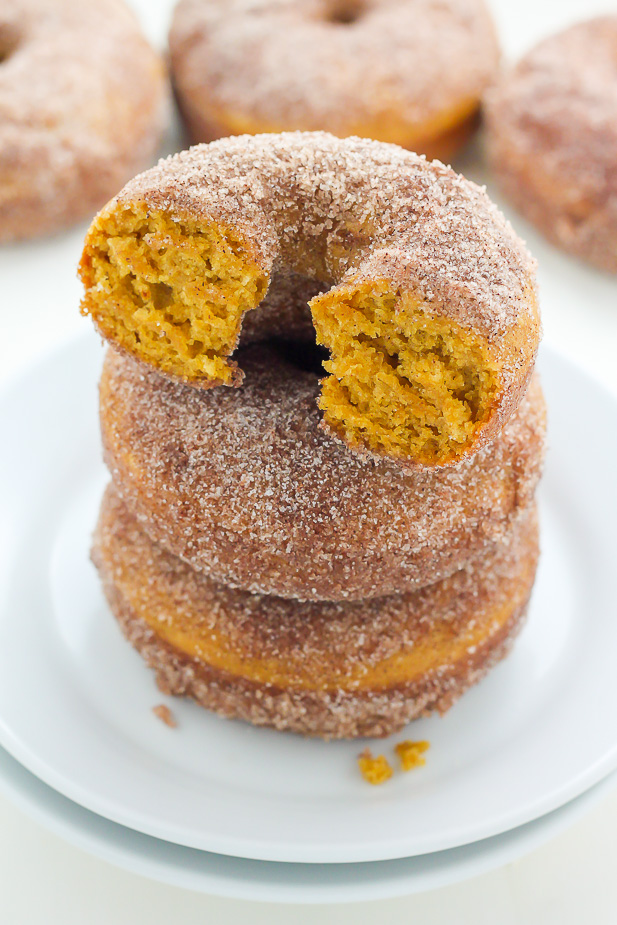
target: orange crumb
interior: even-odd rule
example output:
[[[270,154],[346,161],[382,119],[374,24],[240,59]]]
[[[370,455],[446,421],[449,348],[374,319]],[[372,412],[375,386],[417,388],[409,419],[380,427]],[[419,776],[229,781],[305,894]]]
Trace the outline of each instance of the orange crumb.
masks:
[[[175,728],[177,724],[173,714],[169,708],[165,704],[160,704],[152,708],[154,714],[165,723],[169,727]]]
[[[385,756],[381,755],[374,757],[368,748],[358,756],[358,764],[362,775],[367,782],[373,785],[381,784],[387,780],[392,776],[392,769]]]
[[[404,740],[395,746],[395,750],[400,760],[402,770],[407,771],[425,765],[426,761],[423,755],[430,747],[429,741],[418,741]]]

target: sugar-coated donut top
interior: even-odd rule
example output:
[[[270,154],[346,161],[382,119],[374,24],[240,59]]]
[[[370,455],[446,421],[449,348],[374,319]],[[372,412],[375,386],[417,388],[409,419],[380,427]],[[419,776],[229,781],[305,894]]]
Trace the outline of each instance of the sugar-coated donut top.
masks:
[[[533,161],[542,176],[551,178],[558,186],[558,199],[575,211],[579,202],[586,212],[590,204],[600,209],[612,209],[617,220],[617,16],[602,16],[573,26],[543,41],[529,52],[486,98],[492,130],[515,155]]]
[[[320,129],[339,124],[357,126],[389,116],[414,125],[425,123],[464,100],[477,100],[495,73],[499,54],[492,22],[483,0],[301,0],[181,0],[175,12],[170,39],[174,69],[181,69],[184,90],[202,88],[209,106],[235,117],[247,116],[275,129],[293,125],[309,129]]]
[[[433,162],[395,146],[359,138],[339,139],[325,133],[285,133],[278,135],[236,136],[197,146],[166,159],[130,182],[104,211],[140,202],[176,217],[222,223],[248,242],[268,272],[294,260],[300,247],[310,256],[304,260],[303,271],[331,282],[334,272],[341,279],[340,250],[353,254],[343,275],[390,280],[393,289],[415,291],[431,310],[477,330],[495,345],[516,326],[530,329],[524,352],[534,356],[538,338],[537,306],[535,302],[535,263],[519,238],[483,190],[437,161]],[[516,357],[506,357],[504,363],[516,363]],[[335,271],[333,251],[340,257]]]

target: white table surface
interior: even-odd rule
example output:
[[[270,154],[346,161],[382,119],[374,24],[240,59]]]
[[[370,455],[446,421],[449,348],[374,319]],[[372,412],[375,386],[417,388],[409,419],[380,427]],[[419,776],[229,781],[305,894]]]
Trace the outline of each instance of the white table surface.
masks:
[[[42,829],[0,796],[0,925],[122,925],[215,922],[219,925],[298,923],[334,922],[338,925],[417,921],[425,925],[537,925],[578,925],[582,922],[605,925],[617,923],[617,792],[613,792],[570,830],[522,860],[462,884],[405,899],[329,907],[291,907],[217,899],[154,883],[95,860]],[[22,281],[23,303],[0,301],[0,383],[87,323],[78,314],[79,287],[74,273],[85,228],[81,227],[47,242],[4,248],[0,251],[0,280]],[[507,212],[541,262],[539,272],[546,339],[579,362],[617,394],[617,280],[590,270],[543,243],[516,215]],[[617,1],[549,0],[491,0],[507,57],[516,56],[541,36],[579,18],[604,10],[617,11]],[[132,0],[152,40],[162,45],[172,0]],[[483,178],[472,153],[458,164],[474,178]]]

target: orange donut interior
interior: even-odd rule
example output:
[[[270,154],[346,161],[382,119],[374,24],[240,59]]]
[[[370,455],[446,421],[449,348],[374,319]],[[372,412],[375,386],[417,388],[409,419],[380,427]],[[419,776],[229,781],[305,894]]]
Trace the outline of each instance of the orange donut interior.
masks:
[[[351,446],[365,447],[375,453],[414,461],[422,466],[448,465],[468,454],[499,401],[501,386],[499,368],[490,345],[480,334],[430,310],[411,293],[398,291],[386,280],[357,278],[310,300],[318,342],[327,347],[331,355],[320,403],[326,423]],[[162,372],[202,386],[239,384],[242,375],[229,357],[237,345],[244,313],[257,307],[266,293],[270,279],[253,256],[250,245],[227,228],[187,218],[180,220],[137,203],[99,215],[89,234],[80,270],[87,290],[81,311],[90,314],[104,337]],[[309,257],[299,252],[299,271]]]

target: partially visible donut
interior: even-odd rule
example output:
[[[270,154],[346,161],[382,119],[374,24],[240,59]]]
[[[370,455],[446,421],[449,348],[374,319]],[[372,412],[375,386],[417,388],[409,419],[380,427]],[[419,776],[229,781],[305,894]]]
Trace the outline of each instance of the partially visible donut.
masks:
[[[506,194],[517,208],[553,242],[573,254],[605,270],[617,273],[617,16],[603,16],[573,26],[543,41],[528,53],[518,64],[487,96],[488,149],[493,168]]]
[[[91,215],[153,156],[162,131],[168,98],[163,63],[143,37],[134,16],[121,0],[3,0],[0,6],[0,242],[34,237],[55,231]]]
[[[306,603],[248,594],[218,585],[151,542],[111,488],[105,494],[92,552],[109,603],[125,634],[157,674],[158,684],[165,693],[192,696],[199,704],[226,717],[325,738],[346,738],[388,735],[418,716],[445,710],[506,653],[523,620],[534,579],[538,553],[537,521],[534,507],[527,511],[506,542],[486,549],[478,559],[449,578],[411,594],[354,603]]]
[[[475,128],[481,95],[496,75],[499,53],[494,26],[483,0],[302,0],[258,0],[247,5],[245,0],[180,0],[174,13],[169,39],[171,68],[178,100],[194,141],[209,141],[225,135],[296,130],[325,130],[341,137],[356,135],[396,144],[448,162]]]
[[[87,236],[79,271],[86,290],[81,311],[91,315],[103,337],[149,366],[198,386],[240,383],[242,374],[228,358],[236,347],[244,315],[261,304],[272,280],[289,271],[332,287],[309,301],[318,339],[331,353],[320,401],[325,424],[350,446],[420,467],[447,466],[471,454],[494,438],[518,405],[531,376],[540,334],[534,264],[526,249],[482,190],[447,168],[390,145],[359,139],[340,140],[322,133],[233,137],[182,152],[136,178],[96,217]]]
[[[218,581],[255,592],[309,600],[368,598],[406,591],[442,578],[483,553],[487,545],[506,536],[532,500],[542,469],[545,426],[544,402],[537,378],[533,378],[526,397],[493,444],[455,468],[409,471],[387,460],[376,461],[353,454],[320,429],[316,397],[319,387],[319,356],[303,346],[271,343],[241,349],[239,357],[247,376],[241,389],[198,390],[164,379],[118,353],[107,353],[100,386],[100,416],[105,459],[119,493],[146,532],[156,541]]]

